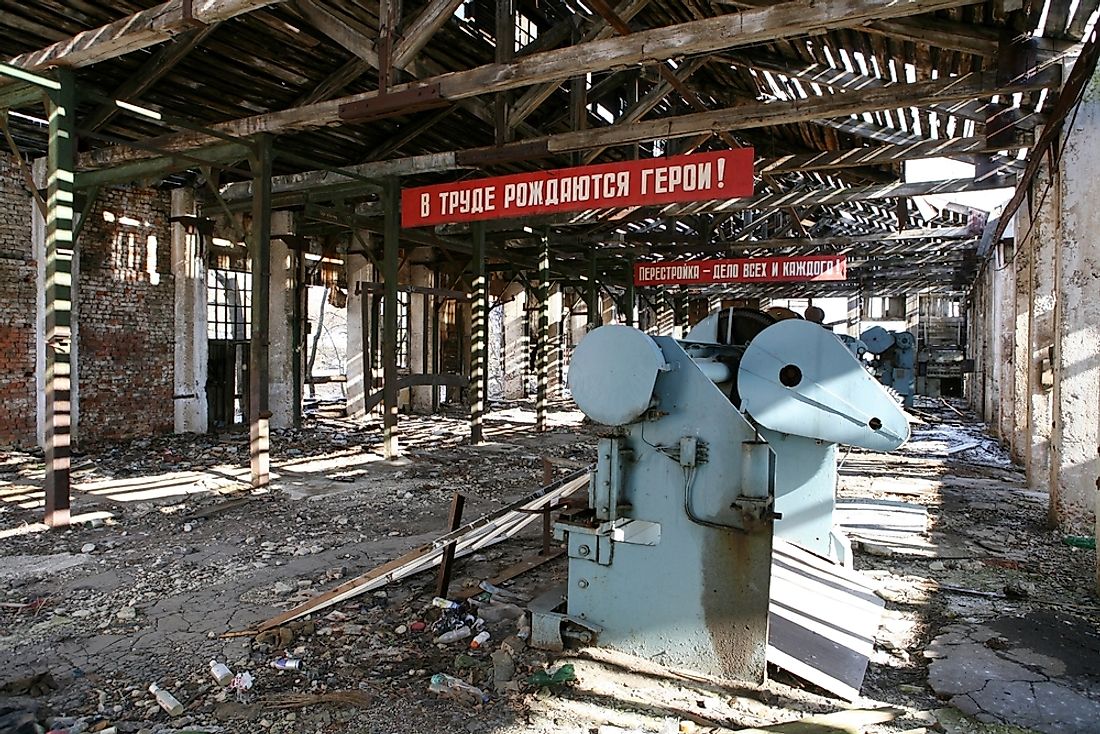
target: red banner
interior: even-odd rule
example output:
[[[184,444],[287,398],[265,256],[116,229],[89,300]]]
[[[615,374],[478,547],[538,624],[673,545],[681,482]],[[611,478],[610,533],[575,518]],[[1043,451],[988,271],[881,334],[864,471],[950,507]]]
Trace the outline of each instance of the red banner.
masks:
[[[407,189],[402,192],[402,227],[407,228],[438,224],[539,215],[562,212],[744,197],[753,195],[753,148],[612,163],[520,174]]]
[[[737,259],[656,262],[635,263],[634,282],[636,286],[671,285],[701,285],[726,283],[829,281],[846,281],[846,257],[842,255],[832,256],[772,257]]]

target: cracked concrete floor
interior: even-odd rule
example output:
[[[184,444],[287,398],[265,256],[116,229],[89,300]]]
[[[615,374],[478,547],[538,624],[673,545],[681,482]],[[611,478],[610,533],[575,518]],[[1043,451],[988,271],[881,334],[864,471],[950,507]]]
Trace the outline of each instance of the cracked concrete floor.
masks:
[[[924,654],[930,658],[929,683],[936,692],[962,711],[984,721],[1018,724],[1048,734],[1076,734],[1100,731],[1100,637],[1094,625],[1056,611],[1032,610],[1022,617],[1001,617],[986,623],[951,625],[936,637]]]

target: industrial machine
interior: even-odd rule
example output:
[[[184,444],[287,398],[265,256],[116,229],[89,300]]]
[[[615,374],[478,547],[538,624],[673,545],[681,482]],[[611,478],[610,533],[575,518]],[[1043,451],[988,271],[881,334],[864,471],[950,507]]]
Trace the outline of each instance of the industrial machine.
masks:
[[[603,427],[587,508],[563,514],[555,528],[567,538],[569,565],[566,614],[553,622],[571,622],[603,646],[725,679],[760,681],[764,679],[773,532],[802,540],[826,556],[836,544],[832,535],[836,443],[888,450],[906,441],[909,425],[896,404],[833,335],[817,324],[798,320],[779,321],[755,311],[727,308],[706,318],[681,342],[617,325],[594,329],[576,348],[568,377],[573,396],[580,409]],[[540,614],[533,622],[532,638],[553,636],[536,627],[547,618]]]
[[[916,369],[917,353],[915,336],[907,331],[890,331],[880,326],[874,326],[861,333],[860,340],[865,346],[868,354],[872,355],[871,366],[879,382],[895,391],[902,398],[904,407],[912,407],[916,390]]]

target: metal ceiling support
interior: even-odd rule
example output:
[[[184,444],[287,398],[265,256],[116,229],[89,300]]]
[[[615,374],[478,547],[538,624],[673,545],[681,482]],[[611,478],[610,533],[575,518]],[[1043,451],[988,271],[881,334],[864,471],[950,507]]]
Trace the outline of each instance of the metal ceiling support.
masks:
[[[252,277],[251,334],[249,349],[249,407],[251,484],[254,489],[266,487],[270,481],[270,423],[271,413],[269,407],[269,319],[271,252],[270,245],[271,223],[271,177],[273,152],[271,135],[259,135],[256,141],[255,150],[250,162],[253,173],[252,229],[249,245]]]
[[[46,260],[45,269],[45,368],[46,372],[45,421],[45,524],[53,528],[68,526],[70,521],[71,402],[74,377],[71,371],[75,345],[72,338],[72,321],[74,229],[75,192],[72,173],[74,169],[76,148],[75,131],[76,100],[74,75],[69,69],[58,69],[58,87],[49,89],[49,136],[47,160]]]

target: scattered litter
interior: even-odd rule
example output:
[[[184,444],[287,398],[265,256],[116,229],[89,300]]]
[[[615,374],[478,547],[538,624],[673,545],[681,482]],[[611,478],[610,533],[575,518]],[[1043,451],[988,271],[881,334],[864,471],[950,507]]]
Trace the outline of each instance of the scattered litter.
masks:
[[[209,664],[209,669],[211,674],[219,686],[226,686],[234,680],[234,674],[226,665],[215,660],[211,660]]]
[[[328,691],[320,693],[289,693],[266,696],[261,700],[265,706],[278,709],[303,708],[326,703],[342,704],[359,708],[368,706],[374,698],[370,693],[360,690],[348,690],[346,691]]]
[[[270,663],[270,666],[278,670],[295,671],[301,670],[303,667],[303,660],[296,658],[286,657],[279,657]]]
[[[176,717],[182,715],[184,711],[183,705],[169,692],[163,689],[156,683],[152,683],[149,687],[149,693],[155,696],[156,701],[159,706],[171,716]]]
[[[560,664],[544,670],[537,671],[528,678],[528,683],[535,686],[553,686],[566,684],[577,680],[573,664],[567,663],[565,664]]]
[[[488,702],[489,696],[483,690],[464,681],[444,673],[438,673],[432,676],[429,690],[443,697],[475,705]]]

